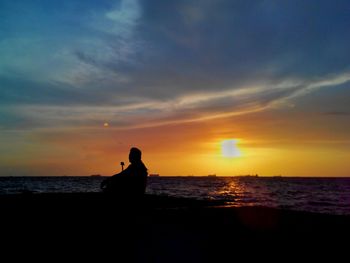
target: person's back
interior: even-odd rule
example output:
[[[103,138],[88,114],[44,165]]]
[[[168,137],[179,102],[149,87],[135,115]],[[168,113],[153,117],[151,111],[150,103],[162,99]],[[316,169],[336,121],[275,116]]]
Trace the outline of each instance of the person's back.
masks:
[[[145,193],[147,181],[147,170],[145,166],[142,162],[138,163],[133,163],[125,170],[130,170],[127,175],[122,176],[124,180],[125,186],[125,191],[132,195],[141,195]]]
[[[137,148],[134,147],[130,149],[129,157],[130,165],[125,170],[118,174],[116,174],[102,182],[101,187],[104,192],[119,195],[127,196],[131,197],[136,196],[141,196],[145,193],[147,182],[147,178],[148,174],[146,166],[143,163],[141,159],[141,151]]]

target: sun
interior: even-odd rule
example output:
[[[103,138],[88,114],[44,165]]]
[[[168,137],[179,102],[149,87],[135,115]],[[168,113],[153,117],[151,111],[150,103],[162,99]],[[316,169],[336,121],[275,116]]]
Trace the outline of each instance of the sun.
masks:
[[[229,139],[221,142],[221,147],[222,155],[225,157],[232,158],[241,156],[240,150],[239,149],[237,145],[238,141],[237,139]]]

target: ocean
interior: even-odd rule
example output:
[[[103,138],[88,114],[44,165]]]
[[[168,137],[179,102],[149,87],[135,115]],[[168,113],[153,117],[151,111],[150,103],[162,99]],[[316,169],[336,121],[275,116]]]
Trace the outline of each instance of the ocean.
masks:
[[[226,201],[227,206],[258,206],[275,207],[287,209],[332,214],[345,214],[350,215],[350,178],[319,178],[277,177],[148,177],[147,193],[152,194],[201,199],[218,200],[222,200]],[[33,193],[45,193],[50,192],[61,193],[84,192],[100,192],[100,182],[106,177],[67,177],[0,177],[0,194]]]

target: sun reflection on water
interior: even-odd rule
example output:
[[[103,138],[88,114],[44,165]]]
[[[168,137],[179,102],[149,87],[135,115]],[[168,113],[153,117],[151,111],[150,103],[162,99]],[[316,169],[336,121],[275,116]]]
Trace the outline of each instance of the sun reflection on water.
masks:
[[[211,189],[213,189],[209,194],[210,198],[216,199],[225,200],[229,206],[242,206],[242,204],[249,206],[258,204],[263,200],[274,203],[273,199],[265,200],[267,198],[258,193],[265,193],[269,189],[264,189],[264,185],[257,185],[256,182],[257,178],[236,178],[220,178],[220,184],[215,184],[217,185]]]

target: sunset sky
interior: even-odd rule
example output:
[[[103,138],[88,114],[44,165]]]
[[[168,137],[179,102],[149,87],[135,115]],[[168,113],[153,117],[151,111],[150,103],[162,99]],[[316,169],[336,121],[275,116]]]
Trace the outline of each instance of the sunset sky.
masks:
[[[143,151],[143,159],[150,172],[162,175],[202,175],[215,174],[223,176],[249,174],[295,176],[350,176],[350,2],[346,0],[289,0],[219,0],[215,1],[163,0],[0,0],[0,175],[87,175],[94,174],[111,175],[120,171],[120,161],[127,162],[128,150],[134,145]]]

